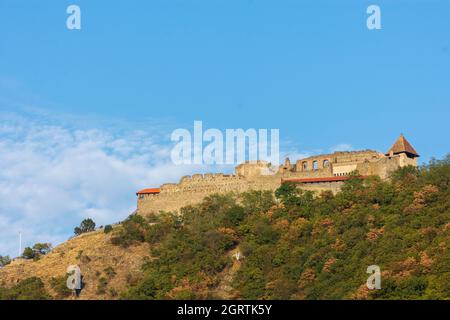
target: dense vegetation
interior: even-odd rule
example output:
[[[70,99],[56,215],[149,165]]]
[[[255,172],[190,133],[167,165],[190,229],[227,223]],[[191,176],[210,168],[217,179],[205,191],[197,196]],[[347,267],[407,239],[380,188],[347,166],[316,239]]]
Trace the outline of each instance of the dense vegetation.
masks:
[[[23,252],[22,257],[25,259],[31,259],[38,260],[41,256],[45,255],[51,251],[52,247],[53,246],[49,243],[37,243],[31,247],[26,247]]]
[[[4,288],[0,287],[0,300],[47,300],[52,298],[46,291],[43,283],[41,279],[34,277],[21,281],[12,288]]]
[[[240,194],[215,195],[205,198],[201,205],[185,207],[181,217],[168,213],[151,218],[158,223],[149,225],[142,217],[130,218],[116,239],[117,244],[131,245],[133,241],[147,241],[153,244],[153,255],[156,259],[143,265],[144,276],[122,296],[128,299],[206,299],[216,297],[213,290],[233,262],[229,254],[231,249],[238,248],[244,257],[240,268],[234,276],[233,285],[242,299],[450,299],[450,207],[450,196],[448,186],[450,178],[450,156],[441,161],[433,161],[428,165],[420,168],[406,167],[395,172],[389,182],[375,177],[362,180],[356,175],[348,181],[337,195],[327,192],[316,197],[289,184],[282,185],[275,193],[255,191]],[[368,291],[366,287],[367,266],[378,265],[382,272],[382,290]]]

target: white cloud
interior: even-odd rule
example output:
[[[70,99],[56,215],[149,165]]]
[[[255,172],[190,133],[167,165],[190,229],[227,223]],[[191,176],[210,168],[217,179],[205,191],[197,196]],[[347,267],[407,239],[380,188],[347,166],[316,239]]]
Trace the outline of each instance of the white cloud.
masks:
[[[82,129],[21,115],[0,113],[0,254],[17,255],[18,245],[18,232],[22,232],[25,246],[42,241],[57,244],[67,239],[72,233],[73,229],[83,218],[92,217],[98,225],[121,221],[135,209],[136,191],[146,186],[156,186],[169,181],[176,181],[182,176],[190,172],[192,168],[172,165],[169,159],[170,146],[156,143],[154,139],[155,133],[150,131],[134,130],[119,133],[106,129]]]

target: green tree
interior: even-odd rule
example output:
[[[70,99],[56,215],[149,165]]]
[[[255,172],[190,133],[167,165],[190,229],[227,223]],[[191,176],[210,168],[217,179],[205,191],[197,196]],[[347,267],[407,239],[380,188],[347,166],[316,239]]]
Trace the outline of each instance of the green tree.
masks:
[[[75,228],[74,231],[75,235],[79,235],[85,233],[94,231],[95,229],[96,224],[95,223],[92,219],[88,218],[89,219],[85,219],[81,222],[80,226]]]
[[[295,203],[297,201],[295,201],[297,193],[297,187],[295,183],[289,182],[287,183],[283,183],[275,192],[275,197],[280,200],[281,200],[282,203],[287,204]]]
[[[11,263],[11,260],[9,256],[1,256],[0,254],[0,268],[5,266]]]
[[[30,247],[26,247],[23,252],[22,257],[26,259],[33,259],[37,256],[35,251]]]
[[[240,197],[242,201],[241,201],[246,215],[259,213],[268,211],[275,203],[273,192],[266,190],[262,191],[258,190],[253,190],[242,193]]]
[[[150,229],[149,223],[145,219],[145,218],[139,215],[131,215],[122,223],[120,227],[116,229],[111,239],[112,244],[117,245],[124,247],[128,247],[134,243],[143,242],[148,238],[149,229]]]
[[[111,225],[106,225],[104,228],[104,233],[106,234],[110,233],[113,229]]]
[[[52,248],[52,245],[49,243],[37,243],[33,246],[32,250],[33,249],[37,255],[44,255],[50,252]]]

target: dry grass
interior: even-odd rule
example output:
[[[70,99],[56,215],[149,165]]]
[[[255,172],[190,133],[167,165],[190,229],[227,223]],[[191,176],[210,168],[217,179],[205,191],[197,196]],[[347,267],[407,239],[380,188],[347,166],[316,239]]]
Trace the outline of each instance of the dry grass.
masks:
[[[52,252],[37,261],[18,259],[0,270],[0,286],[11,286],[21,280],[34,276],[42,279],[49,293],[55,294],[49,284],[51,278],[65,276],[68,265],[78,265],[82,272],[84,287],[78,299],[112,299],[116,298],[110,291],[121,292],[127,284],[127,278],[135,278],[140,276],[141,272],[140,268],[144,260],[150,257],[150,249],[148,244],[144,243],[132,246],[125,249],[111,244],[110,240],[111,234],[104,234],[101,230],[81,235],[66,242],[53,249]],[[107,267],[112,267],[116,275],[109,279],[105,294],[97,294],[97,286],[101,277],[109,278],[104,271]]]

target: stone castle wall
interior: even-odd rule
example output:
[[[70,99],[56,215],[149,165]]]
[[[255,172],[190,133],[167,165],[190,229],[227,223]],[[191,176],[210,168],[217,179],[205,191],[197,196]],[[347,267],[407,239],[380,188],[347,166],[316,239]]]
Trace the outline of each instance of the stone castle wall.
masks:
[[[182,177],[178,184],[165,184],[161,186],[159,194],[151,194],[139,195],[137,205],[139,214],[145,215],[162,211],[177,211],[184,206],[197,204],[207,196],[215,193],[238,192],[253,190],[276,190],[281,184],[282,179],[304,179],[333,177],[347,175],[356,170],[363,176],[377,175],[384,179],[388,178],[390,173],[403,166],[410,165],[416,165],[416,159],[409,158],[404,154],[392,156],[385,156],[375,151],[367,151],[355,152],[342,152],[299,160],[295,166],[291,166],[288,160],[275,175],[260,175],[270,165],[263,162],[246,163],[238,166],[234,175],[216,174],[200,174]],[[325,182],[303,183],[298,186],[303,189],[319,192],[328,190],[334,193],[339,191],[343,183],[341,180],[336,182]],[[303,168],[305,162],[311,164],[315,162],[323,164],[316,169],[311,167]]]
[[[161,211],[177,211],[182,207],[199,203],[207,196],[215,193],[238,192],[243,192],[251,190],[276,190],[280,185],[282,178],[278,175],[260,177],[253,179],[248,179],[235,175],[206,174],[202,175],[185,176],[181,180],[179,184],[166,184],[161,186],[161,192],[158,194],[141,195],[138,199],[138,213],[144,215],[152,213],[158,213]]]

